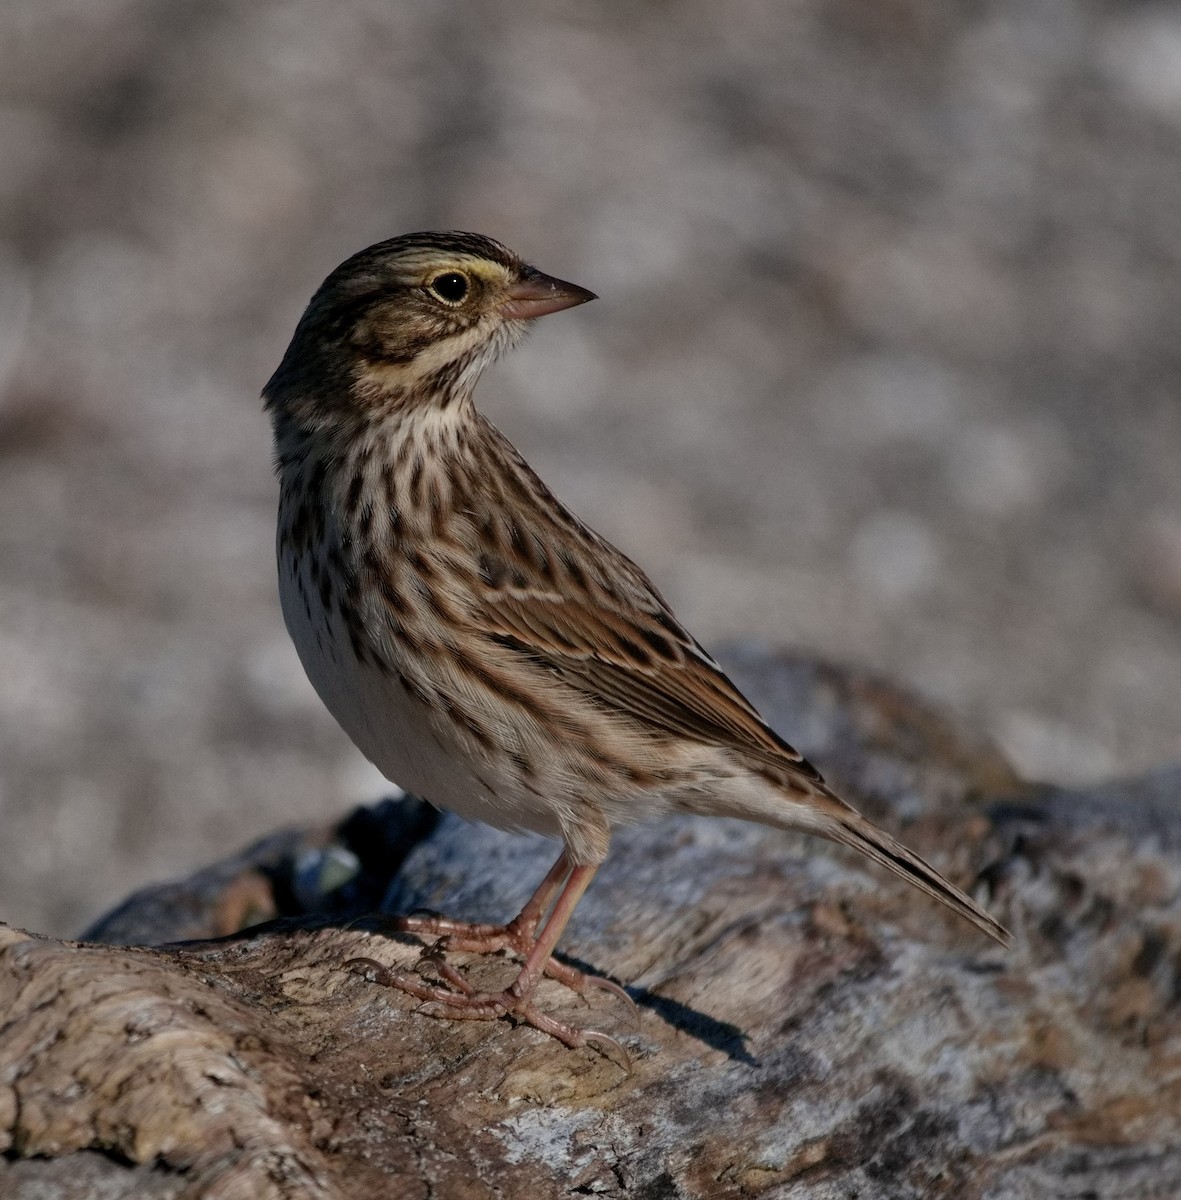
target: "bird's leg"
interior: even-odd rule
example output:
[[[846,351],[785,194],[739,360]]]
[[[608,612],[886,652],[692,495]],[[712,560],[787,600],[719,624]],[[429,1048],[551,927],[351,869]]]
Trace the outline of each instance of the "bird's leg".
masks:
[[[567,852],[563,852],[517,916],[506,925],[458,921],[434,914],[419,914],[389,918],[396,931],[434,939],[445,938],[447,949],[480,953],[492,953],[504,949],[511,949],[526,958],[534,943],[534,934],[553,897],[572,869]]]
[[[577,1029],[538,1012],[531,1000],[539,978],[547,974],[580,992],[589,986],[601,987],[634,1004],[626,992],[611,981],[588,976],[552,959],[552,953],[576,906],[594,876],[598,865],[572,866],[565,851],[516,919],[507,926],[467,926],[440,918],[399,918],[399,928],[407,932],[442,933],[444,946],[450,948],[454,936],[464,950],[474,943],[484,950],[483,932],[492,932],[493,950],[508,945],[524,954],[525,962],[515,981],[501,993],[477,992],[459,971],[443,960],[441,946],[431,947],[424,956],[452,990],[389,970],[371,958],[353,958],[344,965],[361,966],[377,983],[398,988],[426,1002],[423,1010],[430,1015],[454,1019],[494,1019],[509,1013],[574,1048],[593,1041],[626,1054],[615,1040],[602,1033]],[[561,889],[537,937],[533,935],[559,884]],[[428,921],[428,927],[402,928],[401,921]]]
[[[476,992],[457,970],[435,958],[434,965],[441,975],[458,989],[459,994],[447,992],[432,997],[438,1004],[464,1011],[444,1015],[479,1017],[499,1015],[505,1012],[523,1012],[531,1007],[531,999],[537,983],[550,964],[552,952],[574,909],[594,874],[598,866],[572,867],[538,938],[532,942],[526,961],[514,982],[501,993]]]
[[[574,910],[598,868],[598,864],[571,867],[560,892],[516,979],[502,993],[478,993],[454,969],[444,964],[443,976],[460,989],[461,995],[449,994],[427,1003],[423,1008],[428,1014],[455,1019],[492,1019],[507,1012],[572,1048],[595,1042],[607,1052],[617,1051],[625,1068],[630,1069],[630,1061],[623,1047],[613,1038],[598,1031],[579,1029],[541,1013],[531,1001],[537,984],[543,974],[553,974],[552,954]],[[590,984],[607,987],[632,1003],[630,997],[613,983],[573,972],[582,988]]]
[[[598,864],[587,866],[572,866],[559,895],[517,978],[504,995],[514,997],[520,1002],[528,1003],[539,979],[551,964],[553,951],[575,908],[598,869]]]
[[[486,954],[507,950],[527,962],[537,946],[536,931],[558,891],[574,871],[567,851],[563,850],[556,862],[517,916],[506,925],[464,922],[433,914],[419,914],[388,918],[389,925],[397,932],[412,934],[431,941],[423,956],[442,978],[465,994],[472,990],[459,982],[459,973],[444,960],[443,954],[449,950]],[[542,969],[546,975],[581,995],[591,988],[607,991],[634,1006],[630,996],[614,982],[598,976],[589,975],[552,958],[552,947]]]

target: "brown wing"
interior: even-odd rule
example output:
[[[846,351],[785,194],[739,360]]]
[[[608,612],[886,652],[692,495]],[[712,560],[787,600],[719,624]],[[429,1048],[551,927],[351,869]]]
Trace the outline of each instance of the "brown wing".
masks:
[[[643,573],[621,553],[582,525],[553,497],[511,447],[489,427],[491,444],[502,451],[500,470],[484,471],[485,491],[472,487],[464,510],[478,534],[466,549],[478,557],[478,574],[467,617],[477,630],[561,678],[570,686],[643,726],[707,744],[726,746],[782,784],[792,781],[815,796],[818,821],[811,830],[857,849],[946,904],[990,936],[1007,945],[1011,937],[989,914],[896,840],[860,816],[825,786],[817,771],[764,723],[755,709],[680,624]],[[796,828],[796,817],[785,811],[782,827]],[[530,527],[517,520],[525,512],[533,519]],[[753,818],[770,822],[765,812]]]
[[[755,709],[678,621],[642,571],[611,545],[583,527],[573,532],[568,526],[544,541],[514,529],[511,546],[487,547],[481,563],[482,588],[474,620],[483,632],[560,676],[565,682],[638,722],[701,742],[728,746],[754,759],[759,765],[820,782],[817,771],[766,725]]]

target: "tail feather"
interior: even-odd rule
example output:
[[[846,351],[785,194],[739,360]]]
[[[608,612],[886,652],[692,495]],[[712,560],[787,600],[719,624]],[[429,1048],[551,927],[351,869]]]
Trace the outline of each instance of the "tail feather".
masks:
[[[838,800],[842,810],[833,814],[831,825],[823,831],[828,838],[860,852],[927,894],[942,902],[982,932],[1006,947],[1012,944],[1012,934],[985,910],[916,854]]]

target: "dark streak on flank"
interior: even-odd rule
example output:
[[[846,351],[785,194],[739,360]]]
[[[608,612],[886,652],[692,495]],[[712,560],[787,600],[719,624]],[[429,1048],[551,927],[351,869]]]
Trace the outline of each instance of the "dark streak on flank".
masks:
[[[398,679],[402,686],[411,697],[424,706],[431,706],[434,698],[416,683],[404,674],[399,672]]]
[[[351,648],[358,663],[364,666],[368,661],[368,654],[356,620],[346,616],[346,626]]]
[[[406,616],[410,611],[410,606],[385,573],[377,577],[379,588],[382,596],[389,608],[400,617]]]
[[[533,762],[521,751],[514,748],[505,748],[505,751],[520,775],[524,779],[531,779],[536,777],[536,772]]]
[[[437,476],[432,476],[428,490],[428,502],[431,524],[432,535],[440,539],[445,535],[446,526],[447,508],[445,504],[441,482]]]
[[[543,728],[552,727],[555,723],[564,725],[568,734],[573,737],[581,736],[585,732],[580,724],[570,719],[569,714],[539,702],[537,694],[518,686],[509,674],[486,667],[474,656],[467,656],[459,663],[464,673],[473,678],[500,700],[513,704]],[[489,636],[486,640],[518,652],[529,650],[523,643],[507,635],[494,634]]]
[[[451,704],[450,709],[451,715],[466,731],[479,746],[486,752],[494,751],[497,747],[494,740],[485,728],[469,713]]]
[[[438,573],[433,563],[425,556],[415,549],[407,549],[405,553],[405,560],[410,569],[418,576],[422,583],[429,585],[437,581]]]
[[[408,460],[415,449],[414,440],[409,436],[403,436],[400,441],[394,457],[392,468],[386,471],[387,489],[391,497],[391,502],[396,502],[397,496],[396,486],[398,477],[406,472]]]
[[[420,448],[417,453],[410,473],[409,484],[409,491],[412,499],[421,506],[421,488],[425,470],[425,457]]]

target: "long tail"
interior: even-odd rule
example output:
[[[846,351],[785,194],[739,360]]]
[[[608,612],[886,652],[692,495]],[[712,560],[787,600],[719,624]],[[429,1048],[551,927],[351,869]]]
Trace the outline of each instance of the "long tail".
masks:
[[[820,832],[832,840],[857,850],[922,891],[945,904],[982,932],[1005,946],[1012,945],[1012,934],[985,910],[916,854],[909,850],[889,834],[880,829],[826,789],[826,798],[835,801],[828,813],[831,819]]]

